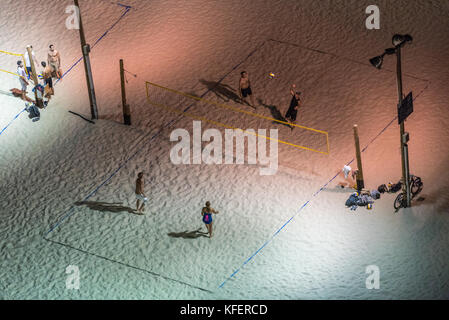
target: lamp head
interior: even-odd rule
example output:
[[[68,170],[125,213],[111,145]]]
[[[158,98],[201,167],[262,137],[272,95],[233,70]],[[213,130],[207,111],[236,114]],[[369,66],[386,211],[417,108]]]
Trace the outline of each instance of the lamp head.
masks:
[[[411,43],[413,40],[412,36],[408,34],[405,35],[395,34],[392,39],[392,42],[395,47],[401,46],[406,43],[409,42]]]
[[[378,56],[373,58],[369,60],[372,65],[376,68],[379,69],[381,69],[383,63],[383,59],[384,55],[380,55],[382,56]]]

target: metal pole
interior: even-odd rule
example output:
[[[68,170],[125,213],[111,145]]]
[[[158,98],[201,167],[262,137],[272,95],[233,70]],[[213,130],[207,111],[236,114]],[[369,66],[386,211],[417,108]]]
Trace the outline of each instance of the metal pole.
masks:
[[[354,124],[353,130],[354,128],[355,147],[356,151],[357,165],[357,177],[356,175],[357,189],[360,194],[362,190],[365,186],[364,185],[364,181],[362,165],[362,161],[361,156],[359,139],[358,130],[358,126]]]
[[[123,59],[120,59],[120,72],[121,82],[122,102],[123,109],[124,121],[125,125],[131,125],[131,119],[130,108],[128,104],[127,105],[126,96],[125,79],[124,68],[124,64]]]
[[[98,113],[96,99],[93,79],[89,56],[90,50],[90,45],[86,43],[84,32],[78,0],[74,0],[75,5],[78,9],[79,15],[78,20],[79,24],[81,47],[83,53],[85,69],[86,78],[89,96],[91,112],[92,119],[98,119]]]
[[[410,181],[409,170],[409,164],[408,145],[408,133],[405,133],[403,138],[404,148],[404,154],[406,170],[406,175],[407,181]],[[411,192],[410,184],[409,182],[406,188],[407,196],[407,207],[411,207],[411,197],[412,199]]]
[[[405,200],[406,198],[407,207],[411,207],[410,190],[410,186],[408,166],[406,166],[406,152],[407,152],[404,141],[405,127],[404,120],[400,125],[400,134],[401,152],[402,174],[402,182],[403,180],[402,190]],[[397,63],[397,76],[398,96],[399,100],[398,109],[402,104],[403,98],[402,79],[401,56],[401,47],[400,45],[396,47]]]

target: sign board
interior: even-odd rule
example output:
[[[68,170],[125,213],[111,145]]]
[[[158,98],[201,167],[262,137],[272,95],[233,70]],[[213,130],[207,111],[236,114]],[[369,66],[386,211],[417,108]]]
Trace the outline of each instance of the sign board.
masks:
[[[411,91],[407,96],[402,102],[402,103],[398,108],[398,123],[400,124],[404,122],[413,112],[413,96]]]

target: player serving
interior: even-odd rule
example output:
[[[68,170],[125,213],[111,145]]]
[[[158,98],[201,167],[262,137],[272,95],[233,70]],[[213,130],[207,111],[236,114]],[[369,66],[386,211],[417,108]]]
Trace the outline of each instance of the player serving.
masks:
[[[296,85],[294,84],[293,83],[290,89],[290,92],[292,96],[290,106],[285,116],[286,120],[291,124],[292,131],[294,127],[293,124],[296,124],[297,115],[299,107],[300,100],[300,96],[301,92],[296,90]]]

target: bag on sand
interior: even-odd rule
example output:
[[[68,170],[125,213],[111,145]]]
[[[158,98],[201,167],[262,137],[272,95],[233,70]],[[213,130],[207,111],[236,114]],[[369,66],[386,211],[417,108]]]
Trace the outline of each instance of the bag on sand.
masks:
[[[395,193],[402,189],[402,182],[398,182],[397,184],[393,184],[390,188],[389,192],[394,193]]]
[[[38,108],[33,104],[34,105],[27,105],[26,110],[29,114],[29,118],[32,119],[33,122],[39,121],[40,119],[40,112]]]
[[[357,195],[356,194],[352,194],[346,202],[346,204],[345,202],[346,207],[351,207],[355,205],[357,205],[358,200],[359,200]]]
[[[367,195],[363,195],[359,197],[358,198],[357,205],[360,206],[367,206],[369,204],[373,204],[374,202],[373,198],[371,196]]]
[[[382,194],[388,191],[388,189],[386,185],[384,184],[380,185],[378,188],[378,192]]]
[[[379,191],[377,190],[372,190],[370,194],[373,199],[376,200],[380,199],[381,196]]]

